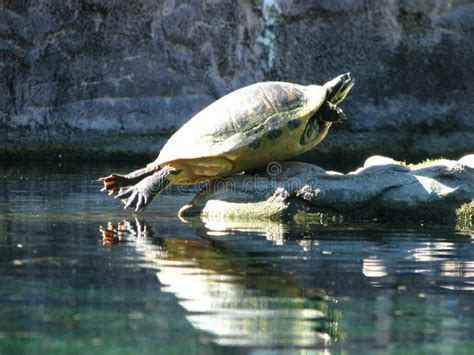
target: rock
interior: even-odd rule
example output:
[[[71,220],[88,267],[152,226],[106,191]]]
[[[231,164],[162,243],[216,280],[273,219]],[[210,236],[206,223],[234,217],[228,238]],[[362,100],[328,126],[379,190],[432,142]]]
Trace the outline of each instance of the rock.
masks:
[[[377,156],[372,156],[367,159],[366,160],[364,164],[363,168],[367,168],[372,166],[387,165],[391,164],[400,165],[400,162],[398,162],[393,159],[387,157],[376,155]]]
[[[474,55],[474,5],[464,0],[370,1],[328,0],[186,1],[95,1],[63,2],[9,0],[0,7],[0,158],[21,155],[25,156],[56,157],[60,152],[65,159],[72,156],[91,157],[155,156],[170,134],[201,109],[222,95],[245,85],[264,80],[281,80],[305,84],[322,83],[338,74],[350,70],[356,78],[356,85],[343,105],[349,119],[345,125],[336,125],[317,151],[310,152],[303,158],[311,161],[337,157],[353,162],[355,158],[376,154],[414,158],[444,155],[450,157],[472,151],[474,138],[474,110],[469,93],[473,91],[474,73],[472,62]]]
[[[471,168],[474,168],[474,154],[469,154],[471,155],[467,155],[461,158],[459,161],[460,164],[467,166]]]
[[[410,169],[389,158],[381,157],[369,157],[363,167],[347,174],[329,173],[314,165],[296,162],[281,163],[279,171],[271,170],[254,174],[239,175],[217,181],[199,193],[189,205],[182,208],[180,214],[184,219],[198,214],[207,219],[294,219],[302,213],[318,213],[328,216],[341,216],[346,219],[384,219],[392,221],[409,220],[413,221],[426,220],[440,223],[456,221],[456,208],[474,201],[474,167],[464,162],[472,163],[473,155],[463,157],[459,161],[442,160],[432,162],[419,169]]]

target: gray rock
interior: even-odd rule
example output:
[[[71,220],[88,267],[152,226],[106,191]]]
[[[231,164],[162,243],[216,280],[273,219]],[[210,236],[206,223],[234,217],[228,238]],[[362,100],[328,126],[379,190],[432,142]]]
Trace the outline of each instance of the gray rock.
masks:
[[[92,1],[66,2],[8,0],[0,6],[0,159],[14,155],[53,157],[60,153],[64,156],[101,157],[105,155],[123,157],[124,153],[156,156],[168,136],[198,111],[225,93],[254,82],[265,80],[282,80],[306,84],[323,82],[349,69],[358,81],[344,105],[349,122],[335,126],[317,151],[308,153],[303,159],[309,160],[339,157],[353,158],[375,154],[387,154],[398,158],[434,156],[458,156],[474,149],[474,108],[471,101],[474,79],[472,59],[474,55],[474,4],[472,0],[360,1],[337,0],[175,1]]]
[[[321,168],[307,163],[291,162],[282,163],[279,169],[272,168],[260,173],[239,175],[218,181],[199,193],[190,204],[184,207],[180,212],[183,218],[198,215],[208,219],[292,219],[301,212],[320,213],[333,216],[338,215],[351,219],[384,218],[391,221],[406,220],[416,221],[421,219],[437,222],[456,221],[456,208],[474,200],[474,155],[468,155],[458,161],[446,160],[435,161],[420,168],[410,169],[391,159],[379,156],[369,158],[361,169],[345,174],[325,171]]]

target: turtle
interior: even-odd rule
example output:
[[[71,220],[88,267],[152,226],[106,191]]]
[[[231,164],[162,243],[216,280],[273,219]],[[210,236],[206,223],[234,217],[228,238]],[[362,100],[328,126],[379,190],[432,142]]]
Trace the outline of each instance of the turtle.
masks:
[[[155,160],[143,168],[125,175],[114,174],[98,179],[105,185],[101,190],[120,199],[125,205],[125,209],[131,207],[137,212],[146,208],[157,195],[173,184],[189,185],[263,167],[271,162],[290,159],[315,147],[324,139],[333,123],[346,120],[345,114],[338,105],[343,101],[355,82],[349,72],[336,77],[322,85],[311,85],[305,86],[287,82],[269,81],[256,83],[236,90],[222,97],[205,108],[194,116],[170,137]]]

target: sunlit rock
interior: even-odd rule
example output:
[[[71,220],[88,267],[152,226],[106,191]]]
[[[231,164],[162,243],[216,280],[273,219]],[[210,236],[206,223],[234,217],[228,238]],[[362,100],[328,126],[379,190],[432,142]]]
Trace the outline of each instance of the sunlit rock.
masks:
[[[389,221],[428,221],[442,223],[454,223],[456,219],[456,210],[474,200],[474,176],[473,155],[468,155],[457,161],[441,160],[426,163],[420,168],[410,168],[389,158],[381,157],[369,157],[363,167],[346,174],[327,172],[318,166],[297,162],[287,162],[279,164],[279,169],[270,169],[252,174],[244,174],[217,181],[199,193],[190,204],[181,209],[180,213],[183,218],[198,215],[210,219],[291,219],[307,222],[319,218],[323,221],[333,220],[370,219],[381,219]]]

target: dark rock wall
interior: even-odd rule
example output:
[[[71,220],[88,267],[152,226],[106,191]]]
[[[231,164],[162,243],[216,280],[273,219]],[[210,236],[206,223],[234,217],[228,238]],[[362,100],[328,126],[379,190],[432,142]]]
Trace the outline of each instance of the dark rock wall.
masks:
[[[29,156],[55,157],[60,154],[65,157],[155,156],[169,135],[199,110],[231,90],[262,80],[280,80],[301,83],[323,83],[339,73],[351,71],[356,78],[356,85],[344,105],[349,121],[334,128],[317,151],[306,155],[306,159],[355,157],[362,159],[370,154],[390,154],[399,158],[430,155],[459,155],[474,150],[474,0],[346,0],[150,1],[101,0],[89,1],[0,0],[0,157]]]

